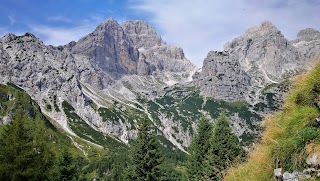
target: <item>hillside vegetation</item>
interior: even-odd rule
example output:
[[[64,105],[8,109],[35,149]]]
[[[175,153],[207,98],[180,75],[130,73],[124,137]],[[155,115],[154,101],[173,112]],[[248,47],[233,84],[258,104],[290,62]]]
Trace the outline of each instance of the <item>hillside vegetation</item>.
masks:
[[[250,180],[254,181],[261,180],[271,180],[275,178],[274,173],[274,169],[278,168],[282,168],[282,172],[302,171],[307,168],[313,167],[317,168],[318,165],[307,165],[306,160],[315,155],[320,155],[320,123],[316,121],[320,116],[320,64],[317,64],[312,70],[305,74],[296,77],[293,82],[293,89],[286,99],[282,110],[273,115],[266,116],[262,124],[265,129],[259,142],[253,146],[253,151],[249,154],[247,162],[230,169],[229,170],[224,180],[230,181],[235,180]],[[315,177],[316,173],[315,174],[311,176]],[[319,62],[320,58],[316,60]]]
[[[74,129],[79,131],[79,137],[70,135],[61,129],[42,112],[38,104],[23,90],[11,83],[7,85],[0,84],[0,117],[2,121],[0,123],[0,180],[64,180],[73,180],[63,176],[68,176],[71,171],[76,175],[76,180],[90,180],[94,179],[111,180],[127,180],[124,178],[130,157],[130,147],[93,129],[87,125],[74,113],[74,109],[66,102],[63,103],[63,110],[70,120],[71,125]],[[169,150],[161,145],[160,149],[164,156],[163,164],[159,168],[164,178],[169,178],[169,180],[179,180],[182,176],[182,171],[178,170],[176,166],[180,162],[185,160],[184,156],[181,152]],[[101,144],[102,147],[89,143],[86,139]],[[48,161],[47,166],[43,167],[44,160]],[[132,141],[133,146],[137,141]],[[42,150],[37,152],[33,150]],[[61,173],[60,177],[56,176]],[[43,170],[39,170],[40,166]],[[156,139],[158,143],[158,136]]]
[[[21,168],[21,174],[26,180],[27,178],[28,172],[33,172],[31,176],[35,175],[31,168],[36,168],[38,157],[34,161],[30,156],[22,156],[19,158],[10,157],[9,155],[25,153],[31,154],[29,147],[42,147],[47,150],[50,150],[48,154],[51,162],[49,167],[52,175],[56,175],[55,169],[62,169],[61,163],[60,159],[67,158],[69,161],[74,160],[72,164],[76,164],[77,169],[79,172],[78,180],[89,180],[98,176],[102,169],[107,169],[117,156],[112,154],[107,150],[105,150],[77,137],[67,134],[62,130],[54,125],[52,123],[41,111],[37,103],[25,92],[14,84],[8,83],[8,85],[0,84],[0,117],[4,121],[0,123],[0,142],[4,144],[0,150],[6,156],[0,158],[4,162],[0,163],[0,180],[3,180],[6,176],[1,174],[4,170],[14,178],[14,174],[19,174],[19,170],[15,169],[18,165],[17,163],[24,159],[29,163],[25,170]],[[29,148],[25,148],[19,151],[17,145],[25,145]],[[42,144],[40,146],[36,145],[32,146],[31,142],[38,142]],[[5,123],[6,120],[14,120],[10,123]],[[25,130],[25,132],[21,132],[20,129]],[[13,149],[17,153],[12,153]],[[7,172],[11,169],[10,173]],[[41,165],[44,163],[38,163]],[[11,144],[13,142],[16,144]]]

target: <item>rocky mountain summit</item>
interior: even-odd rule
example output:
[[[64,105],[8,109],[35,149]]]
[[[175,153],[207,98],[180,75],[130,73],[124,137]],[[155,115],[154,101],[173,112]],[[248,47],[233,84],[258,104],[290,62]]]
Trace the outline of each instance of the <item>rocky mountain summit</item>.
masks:
[[[71,42],[67,45],[55,47],[46,45],[30,32],[20,36],[9,34],[0,39],[0,63],[1,83],[12,83],[23,89],[37,101],[43,112],[59,124],[64,129],[72,135],[79,131],[80,121],[82,126],[86,125],[103,134],[111,135],[122,141],[126,142],[135,136],[135,124],[129,123],[128,118],[130,111],[137,118],[129,118],[131,122],[140,118],[134,111],[138,111],[140,116],[145,114],[146,110],[138,106],[136,99],[139,94],[165,87],[177,82],[190,81],[191,73],[196,67],[184,57],[183,49],[168,45],[157,35],[152,27],[143,21],[127,21],[121,25],[111,18],[97,26],[93,32],[76,42]],[[124,111],[125,119],[117,115],[111,118],[116,121],[110,121],[110,115],[106,112],[116,114],[115,111]],[[69,117],[75,113],[77,119]],[[160,128],[161,134],[165,128]],[[106,108],[117,109],[112,111]],[[67,112],[72,108],[73,112]]]
[[[186,58],[182,49],[166,44],[151,26],[143,21],[127,21],[121,24],[113,19],[109,19],[102,23],[91,33],[77,41],[58,47],[48,46],[30,32],[20,36],[9,34],[0,39],[0,82],[4,84],[13,84],[26,91],[41,106],[41,111],[53,120],[62,128],[69,133],[98,144],[102,145],[109,139],[116,139],[125,145],[136,136],[138,121],[145,117],[152,123],[164,147],[173,150],[183,150],[189,145],[199,117],[204,116],[214,121],[222,110],[232,121],[232,128],[244,145],[249,143],[258,133],[257,123],[262,119],[262,114],[269,110],[275,110],[278,106],[274,99],[282,99],[278,94],[284,80],[307,67],[307,62],[319,53],[319,32],[311,29],[301,31],[295,41],[288,41],[283,36],[270,22],[265,22],[248,30],[245,34],[226,44],[223,52],[210,51],[206,59],[201,72]],[[9,115],[4,122],[8,122]]]
[[[291,44],[299,50],[303,55],[304,56],[308,58],[312,58],[318,55],[320,47],[320,32],[316,30],[311,28],[306,28],[308,29],[302,30],[297,34],[297,39],[292,41],[291,40]]]
[[[201,80],[200,80],[202,95],[209,96],[228,101],[247,101],[254,104],[258,102],[262,90],[267,86],[273,84],[279,84],[288,78],[297,73],[308,68],[308,62],[314,57],[320,53],[319,41],[320,40],[318,31],[311,29],[303,30],[297,34],[297,39],[293,41],[288,41],[274,25],[270,22],[266,21],[261,24],[248,29],[245,34],[225,44],[223,52],[218,52],[214,53],[210,52],[204,62],[201,74]],[[224,85],[220,86],[225,88],[216,88],[216,85]]]

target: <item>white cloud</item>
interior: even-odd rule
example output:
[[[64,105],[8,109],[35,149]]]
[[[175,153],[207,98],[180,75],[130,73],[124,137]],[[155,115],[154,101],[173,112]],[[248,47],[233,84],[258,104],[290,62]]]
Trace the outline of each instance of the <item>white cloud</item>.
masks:
[[[72,41],[77,41],[94,30],[96,26],[102,22],[102,18],[97,16],[93,16],[89,19],[84,19],[82,22],[75,26],[71,27],[70,26],[66,27],[59,27],[47,25],[43,25],[39,24],[30,25],[31,32],[38,36],[42,39],[45,44],[57,46],[66,44]]]
[[[68,43],[71,41],[76,41],[86,34],[90,32],[87,27],[83,27],[65,28],[58,28],[42,25],[35,25],[31,27],[31,32],[35,33],[38,36],[43,40],[45,44],[50,45],[55,45],[55,46],[59,45],[63,45]]]
[[[58,16],[52,16],[47,18],[48,21],[59,22],[69,23],[72,22],[71,19],[68,18],[60,15],[56,15]]]
[[[225,1],[217,0],[177,0],[173,1],[167,0],[141,0],[137,1],[132,1],[131,7],[138,12],[146,13],[152,24],[160,30],[159,34],[163,35],[163,38],[169,43],[179,46],[183,48],[187,57],[191,60],[198,66],[202,66],[203,59],[210,50],[222,50],[223,44],[244,33],[247,28],[260,23],[265,20],[269,20],[289,39],[294,39],[299,30],[310,27],[320,30],[320,3],[316,0],[268,0],[223,0]]]

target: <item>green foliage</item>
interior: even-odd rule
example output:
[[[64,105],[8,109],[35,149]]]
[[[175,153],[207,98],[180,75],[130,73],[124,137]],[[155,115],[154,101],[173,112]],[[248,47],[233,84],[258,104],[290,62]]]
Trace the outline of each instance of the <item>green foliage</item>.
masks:
[[[95,163],[91,166],[93,170],[97,170],[98,174],[98,178],[100,178],[103,180],[114,181],[118,181],[125,180],[127,164],[128,160],[128,153],[126,152],[115,152],[105,157],[100,161]]]
[[[100,107],[98,110],[99,115],[102,117],[103,121],[110,121],[114,123],[118,123],[120,121],[130,123],[132,127],[133,126],[135,125],[135,121],[142,119],[141,115],[145,114],[141,111],[143,109],[140,105],[136,104],[136,106],[140,108],[141,110],[140,110],[133,108],[129,106],[124,105],[117,102],[115,102],[109,107]]]
[[[208,153],[210,149],[211,145],[209,141],[211,138],[212,140],[213,132],[213,125],[208,119],[202,118],[201,118],[198,123],[197,131],[196,132],[194,136],[188,149],[189,154],[188,157],[187,168],[189,175],[189,177],[195,180],[200,180],[204,179],[204,169],[206,156]]]
[[[79,180],[80,172],[76,161],[69,151],[65,150],[62,153],[62,154],[57,160],[55,164],[53,169],[51,169],[51,176],[49,179],[49,180],[54,181],[75,181]]]
[[[53,180],[60,174],[58,167],[59,163],[63,156],[63,150],[67,150],[72,155],[73,161],[72,165],[76,165],[81,171],[77,180],[85,179],[90,180],[96,176],[90,174],[96,171],[85,172],[87,167],[100,161],[101,157],[108,153],[107,151],[96,147],[76,137],[69,136],[63,131],[54,127],[48,119],[42,114],[40,109],[36,102],[32,100],[28,94],[12,84],[8,86],[0,84],[0,117],[9,116],[13,121],[7,125],[0,125],[0,137],[1,143],[0,150],[7,152],[4,154],[0,153],[0,157],[6,161],[0,161],[1,173],[6,173],[5,175],[1,174],[0,176],[0,180],[10,180],[10,178],[6,179],[1,179],[9,175],[13,175],[14,170],[18,167],[16,174],[19,175],[23,174],[25,179],[23,180],[35,180],[38,174],[42,174],[41,178]],[[23,147],[24,152],[18,155],[20,156],[9,156],[17,153],[20,149],[16,147]],[[40,147],[34,150],[40,155],[31,155],[34,153],[30,149],[32,147]],[[25,165],[29,169],[23,173],[19,173],[19,169],[23,169]],[[76,144],[83,149],[81,151],[73,145]],[[24,129],[17,130],[16,128],[18,124]],[[42,153],[48,153],[44,158],[41,157]],[[88,158],[84,158],[83,151],[85,151]],[[17,139],[19,134],[23,139],[21,139]],[[41,149],[50,150],[42,152]],[[37,157],[35,162],[34,156],[38,156]],[[16,131],[7,131],[12,129]],[[51,170],[48,172],[45,170],[47,169]],[[22,141],[26,139],[30,141]],[[18,160],[19,158],[19,163],[15,162]],[[20,164],[25,163],[24,166]],[[50,166],[52,163],[54,166]],[[17,180],[17,178],[12,180]]]
[[[56,112],[60,112],[59,106],[57,104],[57,95],[54,95],[54,101],[53,99],[54,108]]]
[[[10,82],[8,82],[7,85],[13,88],[22,92],[26,92],[25,91],[16,85]]]
[[[50,112],[52,111],[52,107],[44,98],[43,101],[45,105],[45,109]]]
[[[7,125],[3,133],[0,138],[0,176],[1,180],[44,180],[49,178],[49,172],[53,165],[54,155],[47,143],[49,140],[49,134],[45,131],[44,126],[40,121],[29,118],[26,112],[20,109],[14,113],[12,117],[13,121]]]
[[[157,143],[155,132],[151,130],[151,125],[147,120],[143,120],[138,129],[138,135],[132,150],[132,164],[129,168],[129,172],[128,177],[129,180],[148,181],[153,181],[160,180],[161,175],[160,168],[163,159],[160,153],[158,142]]]
[[[220,115],[217,120],[215,126],[206,119],[202,118],[198,123],[197,132],[193,138],[190,146],[188,150],[189,154],[187,166],[190,180],[222,180],[225,169],[233,164],[237,161],[241,159],[244,154],[240,144],[236,135],[234,134],[229,126],[229,122],[225,115]]]
[[[238,139],[236,135],[234,134],[229,126],[229,122],[225,115],[220,115],[218,118],[214,128],[213,135],[210,141],[211,146],[209,151],[206,156],[205,165],[204,171],[207,179],[214,180],[221,180],[223,177],[225,169],[241,159],[244,155],[244,151],[242,149]]]
[[[307,157],[305,150],[306,145],[313,142],[320,142],[320,130],[315,127],[310,127],[307,119],[311,116],[310,120],[314,120],[316,118],[312,118],[317,115],[312,115],[314,110],[316,113],[316,109],[311,109],[301,108],[291,115],[291,118],[286,118],[291,121],[286,126],[285,130],[286,134],[280,135],[282,136],[278,138],[277,142],[272,149],[273,158],[275,167],[281,167],[286,169],[290,171],[303,169],[305,166],[305,161]],[[300,121],[306,118],[308,118],[304,121]]]

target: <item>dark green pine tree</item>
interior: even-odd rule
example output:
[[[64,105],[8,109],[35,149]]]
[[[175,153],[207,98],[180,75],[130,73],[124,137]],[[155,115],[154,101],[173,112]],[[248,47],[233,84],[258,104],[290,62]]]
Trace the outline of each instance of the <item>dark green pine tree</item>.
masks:
[[[66,150],[64,150],[61,157],[59,158],[57,166],[57,170],[58,170],[56,175],[54,174],[53,173],[54,178],[50,178],[51,180],[64,181],[77,181],[79,177],[79,171],[76,163],[74,159],[70,153]]]
[[[16,110],[12,117],[12,122],[5,126],[4,132],[0,137],[0,180],[46,180],[48,177],[49,171],[53,164],[54,158],[54,154],[50,150],[47,144],[49,137],[46,133],[44,126],[42,122],[38,121],[38,118],[33,119],[29,118],[28,114],[21,109]]]
[[[205,164],[204,163],[206,155],[207,155],[211,145],[210,144],[210,140],[212,139],[213,131],[213,125],[209,120],[205,118],[201,118],[199,121],[196,132],[194,136],[188,149],[189,156],[188,154],[187,168],[189,177],[192,180],[203,180],[204,178],[204,168]]]
[[[161,176],[160,168],[159,168],[163,160],[163,159],[160,153],[159,146],[157,141],[155,132],[151,130],[151,125],[145,118],[140,125],[138,129],[138,135],[132,150],[132,164],[129,168],[129,172],[128,179],[132,180],[141,181],[155,181],[160,180]]]
[[[234,134],[229,126],[229,122],[226,116],[223,114],[218,117],[218,118],[214,128],[213,135],[210,141],[211,144],[209,152],[206,156],[204,171],[206,176],[206,180],[222,180],[225,169],[229,166],[238,161],[244,156],[244,152],[236,135]]]

